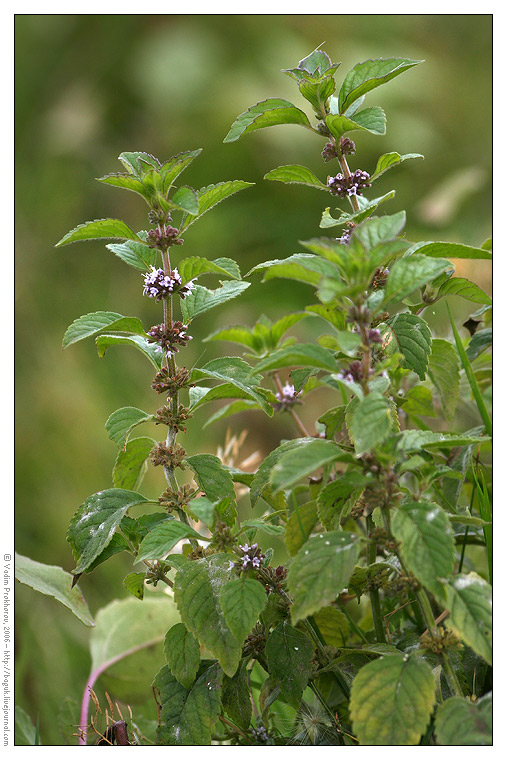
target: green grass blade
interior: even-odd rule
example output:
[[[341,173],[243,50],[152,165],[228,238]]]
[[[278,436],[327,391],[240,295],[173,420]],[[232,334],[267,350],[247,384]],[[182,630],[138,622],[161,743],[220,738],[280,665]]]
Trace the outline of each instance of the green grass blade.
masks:
[[[461,339],[457,330],[448,305],[447,306],[449,317],[455,340],[456,346],[462,365],[464,369],[481,417],[484,423],[487,434],[492,438],[492,422],[484,402],[469,360],[467,356]]]
[[[489,575],[489,580],[492,585],[493,570],[492,547],[492,507],[486,481],[484,475],[484,471],[480,473],[481,478],[480,482],[475,468],[472,468],[473,475],[475,482],[477,497],[477,502],[479,511],[481,518],[490,524],[483,526],[483,531],[487,552]]]

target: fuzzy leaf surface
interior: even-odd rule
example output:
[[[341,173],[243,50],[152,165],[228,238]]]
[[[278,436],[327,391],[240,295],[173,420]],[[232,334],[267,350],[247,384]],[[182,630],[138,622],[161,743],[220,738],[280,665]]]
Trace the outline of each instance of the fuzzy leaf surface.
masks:
[[[288,366],[295,366],[314,367],[320,369],[326,369],[333,372],[337,370],[337,363],[332,351],[313,343],[308,343],[304,344],[296,344],[277,350],[265,359],[263,359],[256,365],[255,370],[261,372]]]
[[[145,497],[138,493],[128,490],[113,488],[98,492],[87,498],[78,510],[72,519],[67,534],[67,540],[71,547],[77,564],[72,573],[77,574],[84,571],[104,549],[109,543],[121,520],[131,506],[147,501]]]
[[[236,673],[232,678],[225,677],[222,689],[222,702],[225,709],[230,718],[241,728],[245,730],[249,728],[252,712],[252,707],[245,659],[243,660]]]
[[[492,661],[492,618],[491,613],[492,603],[491,586],[476,573],[472,572],[466,575],[462,574],[456,576],[446,584],[446,604],[451,616],[446,621],[446,625],[456,632],[467,644],[490,665]]]
[[[143,272],[148,270],[150,266],[154,266],[157,259],[157,251],[144,243],[130,240],[121,243],[107,244],[106,248],[112,252],[128,265]]]
[[[373,182],[390,169],[408,159],[423,158],[425,157],[417,153],[412,153],[401,155],[396,152],[390,152],[379,157],[374,173],[371,175],[370,182]]]
[[[235,495],[232,476],[217,456],[209,454],[198,454],[188,457],[186,460],[196,475],[196,481],[201,489],[211,501],[217,501],[227,497],[234,499]]]
[[[339,109],[341,114],[347,110],[351,104],[368,92],[389,81],[422,61],[402,58],[392,58],[380,59],[371,59],[355,65],[347,74],[341,86],[339,94]]]
[[[383,441],[390,432],[392,425],[391,411],[387,398],[377,392],[372,392],[361,399],[354,398],[347,408],[346,420],[350,435],[354,443],[356,454],[360,456]]]
[[[352,573],[359,554],[359,545],[356,538],[353,534],[341,531],[335,531],[327,533],[322,533],[308,540],[301,548],[289,567],[287,583],[294,600],[291,610],[291,619],[294,624],[312,614],[333,601],[340,592],[345,588]]]
[[[191,280],[205,273],[217,274],[235,279],[240,279],[240,276],[234,273],[230,268],[226,269],[218,264],[217,261],[211,261],[201,257],[195,256],[183,260],[178,263],[178,271],[182,279],[183,285]]]
[[[419,316],[404,312],[397,314],[386,322],[391,329],[397,342],[399,351],[403,354],[405,367],[412,370],[419,376],[420,380],[424,380],[432,347],[432,338],[431,331],[426,321]]]
[[[128,438],[133,429],[144,422],[152,419],[153,415],[134,407],[122,407],[111,414],[105,424],[110,439],[115,442],[119,449],[125,449]]]
[[[313,438],[301,444],[297,450],[284,453],[271,470],[270,483],[274,493],[280,490],[288,488],[304,477],[312,473],[319,468],[336,461],[341,461],[349,456],[333,441]]]
[[[444,272],[452,268],[452,264],[444,258],[432,258],[419,252],[403,258],[395,262],[390,272],[385,290],[385,298],[400,301],[408,296],[415,290],[430,282]]]
[[[181,304],[182,315],[186,324],[198,316],[205,313],[211,309],[224,303],[238,296],[249,287],[251,283],[240,281],[230,281],[215,290],[210,290],[204,286],[196,285],[193,290],[185,299]]]
[[[187,563],[179,569],[174,582],[174,597],[182,619],[188,630],[192,631],[199,641],[219,662],[225,673],[232,678],[235,673],[241,657],[241,645],[227,625],[220,601],[222,587],[230,580],[230,554],[216,554]]]
[[[438,706],[435,719],[435,732],[439,745],[450,746],[488,746],[492,744],[492,704],[491,695],[486,695],[475,704],[462,697],[452,697],[446,700]]]
[[[431,380],[437,391],[440,398],[444,415],[449,422],[453,418],[459,398],[460,369],[459,360],[456,351],[451,343],[442,339],[434,339],[432,342],[432,353],[429,362],[429,373]]]
[[[491,297],[477,285],[473,282],[465,278],[459,277],[453,277],[448,280],[439,288],[438,295],[439,297],[443,296],[454,295],[460,296],[475,303],[491,305],[492,301]]]
[[[120,449],[117,456],[113,470],[112,476],[113,484],[115,488],[135,489],[139,487],[145,474],[146,466],[146,461],[152,449],[156,445],[156,440],[146,437],[140,437],[129,440],[124,449]]]
[[[481,248],[477,248],[458,243],[444,242],[420,242],[411,247],[407,252],[406,256],[411,256],[416,250],[418,254],[422,254],[427,257],[438,258],[444,257],[464,259],[475,259],[492,260],[492,255],[491,251]]]
[[[200,659],[200,650],[198,642],[191,632],[188,631],[183,623],[177,623],[168,630],[164,640],[164,653],[171,672],[181,685],[190,690],[199,669]]]
[[[297,124],[311,129],[311,126],[305,113],[288,101],[280,98],[271,98],[259,102],[251,107],[245,112],[239,115],[232,125],[230,130],[224,139],[224,142],[233,142],[243,135],[258,129],[276,125],[287,124]]]
[[[311,501],[296,508],[288,520],[286,525],[284,541],[290,556],[294,556],[310,536],[319,518],[315,501]]]
[[[157,344],[149,343],[147,339],[140,335],[128,335],[106,334],[101,334],[96,339],[96,344],[99,357],[103,358],[108,348],[117,345],[128,345],[133,347],[140,351],[150,362],[156,370],[160,369],[162,364],[163,352],[157,350]]]
[[[262,493],[269,485],[271,472],[273,468],[280,460],[283,454],[293,450],[315,439],[312,438],[300,438],[286,441],[270,453],[261,464],[251,483],[250,492],[251,506],[255,506]]]
[[[80,316],[66,329],[62,344],[62,348],[66,348],[70,345],[76,342],[97,334],[106,329],[138,335],[142,336],[146,335],[141,321],[135,317],[124,317],[120,314],[113,312],[100,311]]]
[[[362,667],[353,681],[351,691],[350,711],[354,732],[361,745],[376,746],[417,745],[430,719],[435,701],[435,690],[433,674],[428,664],[418,656],[394,655],[379,658]]]
[[[118,219],[101,219],[92,221],[79,225],[64,236],[56,245],[57,247],[84,240],[90,240],[103,238],[114,239],[132,240],[140,242],[143,242],[135,232],[124,222]]]
[[[265,648],[265,652],[271,677],[278,683],[287,702],[294,707],[298,707],[304,690],[306,688],[312,667],[311,663],[313,656],[313,646],[309,638],[304,634],[284,621],[277,625],[269,637]]]
[[[312,171],[306,167],[299,165],[285,165],[272,170],[265,175],[264,179],[286,183],[290,183],[301,184],[321,190],[328,191],[328,187],[320,181]]]
[[[400,542],[403,561],[420,582],[440,600],[446,597],[442,583],[453,572],[455,544],[452,528],[445,512],[437,504],[421,501],[402,504],[394,514],[392,524],[393,535]]]
[[[154,560],[164,559],[175,545],[184,538],[191,537],[204,540],[201,535],[188,525],[177,520],[169,520],[160,523],[147,534],[140,544],[136,562],[138,562],[149,559]]]
[[[254,183],[247,182],[240,180],[231,180],[206,186],[197,191],[197,210],[195,214],[186,216],[182,221],[179,232],[183,232],[212,208],[225,199],[253,185]]]
[[[85,626],[95,626],[87,604],[78,586],[72,587],[73,577],[59,566],[42,564],[25,556],[15,553],[15,577],[17,581],[43,594],[54,598],[69,609]]]
[[[252,629],[266,605],[267,601],[266,591],[258,580],[242,577],[227,582],[221,589],[220,602],[226,623],[238,641],[243,642]]]

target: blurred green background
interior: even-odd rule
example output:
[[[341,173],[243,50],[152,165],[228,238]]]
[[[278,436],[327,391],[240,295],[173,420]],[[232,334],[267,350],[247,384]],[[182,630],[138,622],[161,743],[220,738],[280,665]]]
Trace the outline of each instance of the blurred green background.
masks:
[[[291,80],[279,70],[291,67],[322,43],[333,61],[343,61],[336,77],[338,83],[354,64],[367,58],[401,56],[426,62],[367,96],[367,105],[382,105],[389,121],[385,137],[355,133],[357,152],[350,167],[373,171],[378,155],[391,151],[423,153],[426,160],[405,163],[380,179],[374,191],[377,196],[395,187],[397,193],[383,213],[408,209],[407,237],[411,240],[452,240],[478,246],[491,234],[491,64],[492,20],[490,15],[18,15],[16,19],[16,431],[16,551],[70,571],[74,563],[64,535],[72,515],[87,496],[110,485],[116,450],[102,426],[112,411],[127,404],[151,411],[161,404],[150,387],[153,371],[139,353],[116,347],[99,362],[92,340],[61,351],[63,331],[79,315],[103,309],[141,317],[146,328],[160,320],[160,307],[142,297],[142,277],[95,241],[55,250],[54,244],[75,225],[94,218],[120,217],[135,229],[147,229],[146,207],[140,197],[96,183],[93,179],[122,168],[116,158],[121,151],[146,150],[163,160],[180,151],[202,147],[203,153],[186,172],[183,181],[197,187],[229,179],[243,179],[257,184],[222,204],[187,233],[184,254],[237,259],[243,272],[263,260],[286,257],[300,249],[297,242],[318,235],[321,211],[335,200],[313,190],[262,181],[267,170],[288,162],[305,164],[324,180],[331,170],[320,158],[323,141],[299,127],[278,127],[257,132],[229,145],[222,142],[235,117],[257,101],[274,96],[285,97],[312,114]],[[80,697],[89,669],[88,630],[57,603],[18,584],[16,596],[17,630],[16,701],[40,724],[43,743],[61,744],[56,715],[64,696]],[[203,362],[235,349],[229,344],[200,342],[223,324],[253,324],[262,312],[274,319],[314,301],[312,292],[306,285],[275,280],[261,286],[258,275],[245,295],[195,321],[185,363]],[[265,454],[294,431],[283,414],[272,420],[252,412],[201,430],[210,407],[204,407],[191,422],[184,446],[190,453],[215,452],[224,442],[227,426],[236,434],[249,429],[237,462],[257,451]],[[132,565],[121,554],[80,582],[93,614],[111,599],[127,596],[121,581]],[[490,291],[489,266],[461,262],[459,271]],[[160,472],[151,470],[142,491],[155,499],[164,487]],[[296,332],[309,341],[323,330],[318,320],[304,320]],[[458,319],[474,311],[473,305],[454,298],[453,309]],[[320,394],[302,416],[310,422],[324,408]]]

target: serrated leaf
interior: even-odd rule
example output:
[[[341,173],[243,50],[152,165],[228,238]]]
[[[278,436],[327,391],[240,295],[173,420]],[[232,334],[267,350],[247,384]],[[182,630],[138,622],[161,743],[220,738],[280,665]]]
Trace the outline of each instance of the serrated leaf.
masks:
[[[195,158],[199,156],[203,149],[197,149],[190,151],[185,151],[173,156],[160,167],[159,171],[163,184],[163,192],[167,194],[171,186],[180,174],[192,163]]]
[[[194,216],[198,214],[199,210],[199,202],[196,190],[187,186],[180,186],[172,198],[172,202],[184,211]]]
[[[465,642],[490,665],[492,661],[492,624],[491,609],[492,605],[491,586],[476,573],[472,572],[466,575],[460,574],[451,579],[445,586],[446,606],[451,616],[446,621],[446,626],[455,631]]]
[[[319,515],[322,524],[329,530],[338,529],[343,512],[349,499],[357,499],[368,481],[362,474],[354,470],[350,470],[327,484],[320,492],[317,500]]]
[[[135,597],[142,601],[144,595],[144,582],[146,578],[146,573],[142,572],[131,572],[123,579],[123,584],[127,591]]]
[[[430,719],[435,702],[435,690],[433,674],[428,664],[416,655],[393,655],[381,657],[362,667],[352,683],[350,709],[354,732],[359,741],[360,745],[381,746],[417,745]]]
[[[477,285],[473,282],[465,278],[459,277],[452,277],[441,285],[438,292],[438,297],[453,295],[460,296],[470,301],[477,303],[490,305],[492,301],[491,297],[486,293]]]
[[[309,475],[319,468],[336,461],[340,461],[349,456],[333,441],[313,438],[301,444],[297,449],[282,454],[272,469],[270,477],[270,483],[274,492],[291,487],[302,478]]]
[[[67,534],[67,540],[71,546],[76,563],[76,568],[72,571],[74,575],[85,571],[88,567],[110,542],[115,531],[124,515],[131,506],[147,501],[145,497],[138,493],[128,490],[114,488],[98,492],[87,498],[78,510],[72,519]]]
[[[341,86],[339,94],[339,108],[341,114],[356,100],[375,88],[387,82],[412,67],[423,61],[403,58],[380,59],[371,59],[355,65],[347,74]]]
[[[163,357],[163,352],[158,350],[160,347],[153,343],[149,343],[147,339],[140,335],[101,334],[96,339],[97,350],[100,358],[104,356],[107,350],[110,346],[121,345],[127,345],[132,346],[139,350],[150,362],[156,370],[160,370]]]
[[[123,243],[107,244],[106,248],[112,252],[131,267],[144,272],[149,269],[150,266],[154,266],[157,259],[157,250],[141,242],[133,241],[130,240]]]
[[[295,254],[285,259],[272,260],[258,265],[248,272],[248,276],[257,272],[266,270],[263,278],[263,282],[276,278],[294,279],[316,287],[323,276],[336,276],[336,268],[333,263],[319,256],[303,253],[299,254]]]
[[[429,357],[432,350],[432,338],[431,331],[426,321],[418,316],[405,312],[397,314],[386,322],[394,334],[398,349],[402,354],[404,358],[403,366],[415,372],[420,380],[424,380],[428,366]],[[384,335],[384,344],[389,339]]]
[[[115,555],[124,551],[130,551],[130,546],[121,534],[115,532],[112,537],[111,541],[88,567],[85,572],[88,574],[93,571],[96,567]]]
[[[41,563],[15,552],[15,577],[17,581],[43,594],[54,598],[69,609],[77,618],[87,626],[95,626],[94,621],[89,611],[88,606],[78,586],[72,587],[73,579],[71,575],[60,567]]]
[[[388,193],[377,198],[369,200],[361,196],[357,196],[357,200],[360,208],[358,212],[344,212],[339,209],[335,209],[340,212],[340,216],[337,220],[331,216],[329,208],[325,209],[322,215],[321,221],[319,227],[326,228],[336,226],[342,226],[349,221],[353,221],[357,224],[373,214],[376,209],[379,205],[395,196],[395,191],[393,190]]]
[[[223,465],[221,461],[217,456],[209,454],[197,454],[187,458],[187,462],[195,473],[196,480],[200,488],[212,502],[227,498],[235,499],[235,495],[232,477],[230,473]]]
[[[471,338],[466,348],[466,354],[469,360],[472,361],[483,351],[487,349],[492,343],[492,328],[486,328],[476,332]]]
[[[201,257],[195,256],[180,261],[178,265],[178,271],[184,284],[204,273],[220,274],[222,276],[230,277],[234,279],[240,279],[240,274],[232,271],[230,267],[226,269],[222,266],[218,265],[217,261],[210,261]]]
[[[124,317],[120,314],[113,312],[98,311],[81,316],[75,320],[67,329],[62,342],[62,348],[66,348],[70,345],[76,342],[97,334],[106,329],[110,329],[145,336],[146,334],[140,320],[135,317]]]
[[[171,672],[180,684],[190,690],[199,669],[200,659],[200,650],[199,643],[191,632],[189,632],[183,623],[177,623],[170,628],[167,633],[164,640],[164,653]]]
[[[442,410],[446,419],[450,421],[453,418],[460,395],[459,384],[460,378],[458,357],[454,348],[449,342],[442,339],[434,339],[432,342],[432,352],[429,362],[429,375],[440,397],[442,405]]]
[[[311,126],[305,113],[288,101],[280,98],[270,98],[249,107],[247,111],[239,115],[232,125],[230,130],[224,139],[224,142],[233,142],[243,135],[258,129],[270,126],[284,124],[297,124],[305,127],[311,129]]]
[[[272,524],[262,519],[258,519],[254,518],[246,521],[242,521],[242,527],[241,531],[246,530],[253,528],[271,536],[284,534],[285,530],[284,526]]]
[[[199,285],[194,286],[192,291],[181,304],[182,314],[185,322],[188,323],[197,316],[205,313],[211,309],[238,296],[251,285],[250,283],[242,281],[228,281],[216,290],[211,290]]]
[[[184,232],[192,224],[203,216],[209,210],[225,199],[238,192],[255,184],[239,180],[231,180],[207,186],[197,191],[198,207],[197,213],[194,215],[185,216],[182,220],[180,227],[180,233]]]
[[[291,617],[293,624],[307,617],[333,601],[346,586],[359,554],[359,546],[356,535],[338,530],[327,533],[321,533],[306,542],[293,560],[289,568],[287,583],[294,600],[291,610]]]
[[[269,485],[270,477],[272,469],[280,460],[283,454],[301,446],[315,439],[311,438],[300,438],[286,441],[270,453],[264,460],[260,466],[252,481],[250,489],[250,496],[252,507],[256,504],[262,493]]]
[[[334,372],[337,368],[337,364],[333,352],[314,343],[307,343],[305,344],[294,344],[285,348],[282,348],[274,352],[268,357],[260,361],[255,368],[257,372],[262,372],[283,367],[301,365],[305,367],[315,367],[319,369],[326,369]]]
[[[134,407],[124,407],[117,410],[111,414],[105,424],[110,439],[115,442],[119,449],[125,449],[126,443],[130,434],[135,427],[145,422],[153,419],[153,415]]]
[[[404,431],[401,434],[397,446],[397,451],[406,453],[419,451],[422,449],[426,449],[430,451],[438,448],[447,449],[454,448],[460,446],[468,446],[475,445],[487,442],[489,438],[485,436],[473,436],[454,434],[446,434],[429,431],[425,431],[412,429]]]
[[[437,707],[435,719],[435,733],[439,745],[450,746],[488,746],[492,744],[492,708],[491,695],[487,695],[478,702],[474,703],[462,697],[451,697]]]
[[[122,152],[118,157],[121,162],[130,173],[138,177],[140,177],[152,168],[158,169],[160,167],[160,163],[156,157],[149,153],[137,151],[130,152]]]
[[[105,238],[131,240],[142,242],[138,235],[122,220],[114,219],[102,219],[92,221],[79,225],[64,236],[55,246],[58,247],[68,244],[84,240],[91,240]]]
[[[385,242],[393,240],[402,232],[406,222],[406,215],[404,210],[395,214],[378,217],[373,217],[366,220],[354,230],[354,235],[363,245],[367,251]]]
[[[453,259],[455,258],[464,259],[478,259],[491,260],[493,254],[489,251],[481,248],[476,248],[462,244],[447,242],[431,242],[419,242],[413,246],[407,251],[406,256],[411,256],[416,250],[418,254],[422,254],[427,257],[437,258],[446,257]]]
[[[266,400],[263,390],[258,387],[263,376],[255,374],[248,363],[237,357],[222,357],[207,363],[204,367],[194,369],[191,376],[192,382],[206,378],[225,381],[226,387],[221,390],[213,389],[202,398],[207,401],[213,398],[233,397],[250,398],[256,401],[270,417],[273,413],[273,408]],[[193,405],[194,407],[203,402],[199,398],[199,402]],[[235,393],[236,388],[241,393]],[[229,389],[229,384],[234,387]]]
[[[222,689],[222,703],[229,717],[242,729],[248,729],[250,724],[252,712],[252,707],[246,665],[248,660],[243,660],[232,678],[225,676]]]
[[[134,490],[140,486],[146,470],[146,461],[151,451],[156,444],[156,440],[146,437],[140,437],[129,440],[124,449],[119,450],[112,473],[112,479],[114,487]]]
[[[399,541],[402,558],[408,568],[425,587],[441,601],[445,596],[442,584],[453,572],[455,543],[452,528],[445,512],[436,504],[424,501],[403,503],[394,513],[392,521],[393,536]]]
[[[379,157],[374,173],[370,176],[370,182],[373,182],[390,169],[408,159],[423,158],[425,157],[420,154],[412,153],[401,155],[396,152],[390,152]]]
[[[223,674],[219,664],[215,663],[206,669],[189,690],[180,684],[175,678],[168,667],[164,666],[157,675],[153,683],[153,687],[160,707],[160,722],[157,732],[157,744],[167,746],[210,745],[214,726],[218,720],[221,704],[221,687]]]
[[[312,501],[297,507],[296,507],[286,524],[284,541],[290,556],[295,556],[303,544],[307,541],[319,519],[317,509],[316,503]]]
[[[292,184],[301,184],[321,190],[329,191],[327,185],[321,182],[311,170],[301,165],[285,165],[272,170],[265,175],[263,179]]]
[[[334,138],[338,140],[345,134],[350,131],[361,130],[370,132],[376,134],[385,134],[386,128],[386,119],[384,111],[379,107],[371,107],[354,114],[354,119],[350,118],[345,115],[337,115],[331,114],[327,115],[325,121],[328,128]]]
[[[392,427],[392,417],[388,400],[381,393],[372,392],[360,399],[356,397],[347,405],[346,420],[350,436],[354,444],[356,455],[360,456],[380,443],[387,437]]]
[[[452,264],[445,259],[434,258],[418,253],[403,258],[395,262],[391,269],[385,290],[385,297],[389,300],[395,299],[400,301],[410,295],[415,290],[430,282],[442,273],[453,269]]]
[[[177,520],[171,520],[162,522],[150,531],[145,537],[140,544],[137,557],[136,562],[147,560],[159,560],[164,559],[175,545],[185,538],[191,537],[202,540],[210,540],[205,538],[188,525]]]
[[[288,703],[294,707],[298,707],[301,700],[302,694],[307,685],[312,669],[313,645],[307,636],[290,625],[286,621],[279,623],[270,635],[266,644],[265,651],[270,675],[281,688],[283,696]]]
[[[433,399],[431,391],[427,388],[421,385],[416,385],[407,391],[404,396],[403,411],[408,415],[419,415],[435,417],[436,413],[433,407]]]
[[[226,623],[238,641],[243,642],[252,629],[266,605],[267,601],[266,591],[258,580],[244,577],[231,580],[221,587],[220,602]]]
[[[219,662],[225,673],[232,677],[235,673],[241,657],[241,645],[227,625],[220,603],[221,588],[230,580],[230,554],[221,554],[208,556],[188,563],[179,569],[174,582],[174,596],[182,619],[188,630],[192,631],[199,641]]]
[[[99,181],[105,184],[128,190],[140,195],[147,200],[148,200],[145,186],[141,180],[131,174],[119,173],[111,173],[97,179]]]

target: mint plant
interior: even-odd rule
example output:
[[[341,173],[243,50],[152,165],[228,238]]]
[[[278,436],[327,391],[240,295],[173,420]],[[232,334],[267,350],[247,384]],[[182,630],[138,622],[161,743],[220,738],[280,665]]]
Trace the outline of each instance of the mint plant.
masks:
[[[376,213],[394,194],[394,190],[374,198],[373,183],[392,168],[420,154],[384,153],[371,173],[357,161],[351,131],[384,135],[387,117],[379,106],[362,107],[366,94],[422,62],[399,58],[368,60],[354,66],[336,89],[337,67],[322,50],[316,50],[286,72],[314,111],[311,117],[287,100],[269,97],[237,117],[224,141],[232,142],[256,130],[275,125],[299,125],[316,135],[325,172],[295,164],[269,170],[264,179],[304,185],[345,201],[346,209],[324,208],[319,234],[301,243],[306,252],[258,264],[247,274],[305,282],[314,294],[306,308],[275,320],[263,314],[253,326],[235,325],[220,328],[205,339],[241,345],[242,356],[223,356],[188,369],[183,359],[193,320],[241,294],[248,286],[234,260],[180,256],[188,228],[216,204],[251,184],[236,180],[196,189],[174,183],[200,151],[183,152],[163,163],[147,153],[121,153],[124,172],[101,177],[101,182],[137,193],[148,203],[150,230],[135,232],[121,219],[101,219],[75,227],[57,245],[102,238],[116,241],[106,247],[140,275],[140,293],[154,302],[154,324],[146,329],[137,317],[102,311],[79,317],[65,332],[63,346],[94,337],[100,357],[113,345],[130,345],[143,353],[155,372],[152,388],[165,401],[155,412],[127,406],[111,413],[105,429],[119,448],[110,487],[87,498],[71,521],[67,537],[75,559],[71,593],[62,570],[54,580],[58,598],[90,625],[90,616],[76,586],[81,576],[122,551],[131,554],[134,568],[123,580],[137,619],[152,635],[101,660],[96,651],[81,705],[79,744],[91,742],[90,704],[99,675],[166,631],[162,609],[170,601],[150,598],[149,587],[166,586],[173,595],[181,619],[168,628],[162,645],[166,663],[153,678],[155,728],[151,733],[134,706],[109,723],[99,743],[178,745],[485,745],[491,743],[491,595],[492,553],[489,451],[491,446],[490,391],[491,298],[476,284],[454,274],[453,259],[491,260],[491,241],[479,248],[450,242],[411,242],[404,236],[405,211],[383,216]],[[181,442],[196,410],[219,399],[227,403],[208,415],[207,424],[246,410],[291,416],[294,435],[269,453],[253,474],[224,463],[216,454],[187,452]],[[165,480],[156,503],[139,492],[147,463],[162,470]],[[286,333],[305,319],[325,327],[316,342],[301,342]],[[451,309],[456,295],[470,303],[466,339],[458,331]],[[428,307],[446,300],[441,336],[436,335],[424,315]],[[23,582],[41,589],[42,570],[22,557]],[[145,422],[166,430],[163,440],[132,435]],[[335,394],[332,406],[314,415],[319,388]],[[101,625],[126,629],[118,607],[109,609]],[[222,278],[215,291],[199,284],[210,273]],[[475,426],[464,430],[458,413],[465,407]]]

